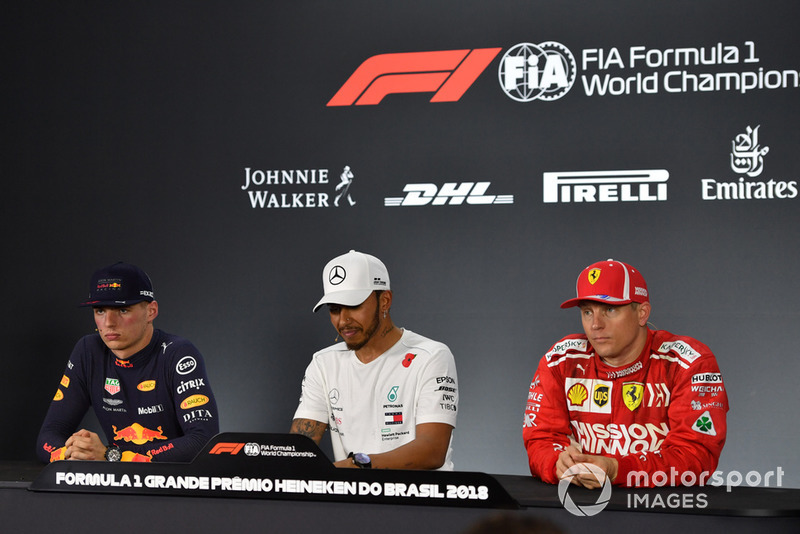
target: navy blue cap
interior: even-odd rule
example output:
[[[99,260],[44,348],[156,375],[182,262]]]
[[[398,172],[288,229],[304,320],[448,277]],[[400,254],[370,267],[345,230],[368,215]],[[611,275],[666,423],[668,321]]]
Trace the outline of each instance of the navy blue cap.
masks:
[[[154,301],[154,295],[152,283],[148,275],[138,267],[121,261],[110,266],[99,269],[93,275],[91,280],[88,300],[79,304],[79,306],[90,306],[94,307],[107,306],[125,306],[144,301],[150,302]]]

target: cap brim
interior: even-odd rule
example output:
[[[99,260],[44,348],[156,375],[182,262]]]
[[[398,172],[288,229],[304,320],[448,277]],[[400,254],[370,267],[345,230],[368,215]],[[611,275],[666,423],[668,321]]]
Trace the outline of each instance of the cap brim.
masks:
[[[372,289],[365,289],[363,290],[348,290],[328,293],[319,301],[313,309],[313,312],[317,312],[321,307],[327,304],[334,304],[348,306],[357,306],[364,302],[374,290]]]
[[[139,299],[131,299],[123,301],[114,301],[110,300],[98,301],[88,301],[78,304],[79,307],[120,307],[132,305],[141,302],[147,301],[146,297]]]
[[[587,296],[570,299],[561,304],[560,308],[565,309],[574,307],[579,305],[581,301],[592,301],[599,302],[611,305],[624,305],[633,302],[632,300],[620,300],[605,296]]]

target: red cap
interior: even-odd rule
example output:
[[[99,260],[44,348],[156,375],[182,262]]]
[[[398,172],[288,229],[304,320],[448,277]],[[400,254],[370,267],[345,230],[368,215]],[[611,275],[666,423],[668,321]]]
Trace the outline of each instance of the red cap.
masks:
[[[595,263],[585,268],[578,277],[576,285],[577,297],[566,301],[560,305],[562,309],[577,306],[581,300],[589,300],[601,302],[613,305],[622,305],[634,302],[641,303],[650,301],[646,283],[640,272],[627,264],[611,259]]]

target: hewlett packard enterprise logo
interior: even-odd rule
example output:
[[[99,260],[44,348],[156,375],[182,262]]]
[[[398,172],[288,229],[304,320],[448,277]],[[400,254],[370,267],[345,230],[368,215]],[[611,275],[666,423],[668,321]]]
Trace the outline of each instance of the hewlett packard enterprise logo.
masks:
[[[641,170],[584,171],[576,172],[543,172],[543,203],[619,202],[667,201],[667,181],[670,173],[663,169]]]

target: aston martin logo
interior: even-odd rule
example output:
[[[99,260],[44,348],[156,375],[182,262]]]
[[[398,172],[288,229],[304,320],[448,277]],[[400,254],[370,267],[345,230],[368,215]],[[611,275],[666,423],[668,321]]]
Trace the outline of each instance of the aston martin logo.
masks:
[[[338,285],[344,281],[346,277],[346,272],[344,268],[339,265],[335,265],[331,270],[329,274],[329,283],[333,285]]]

